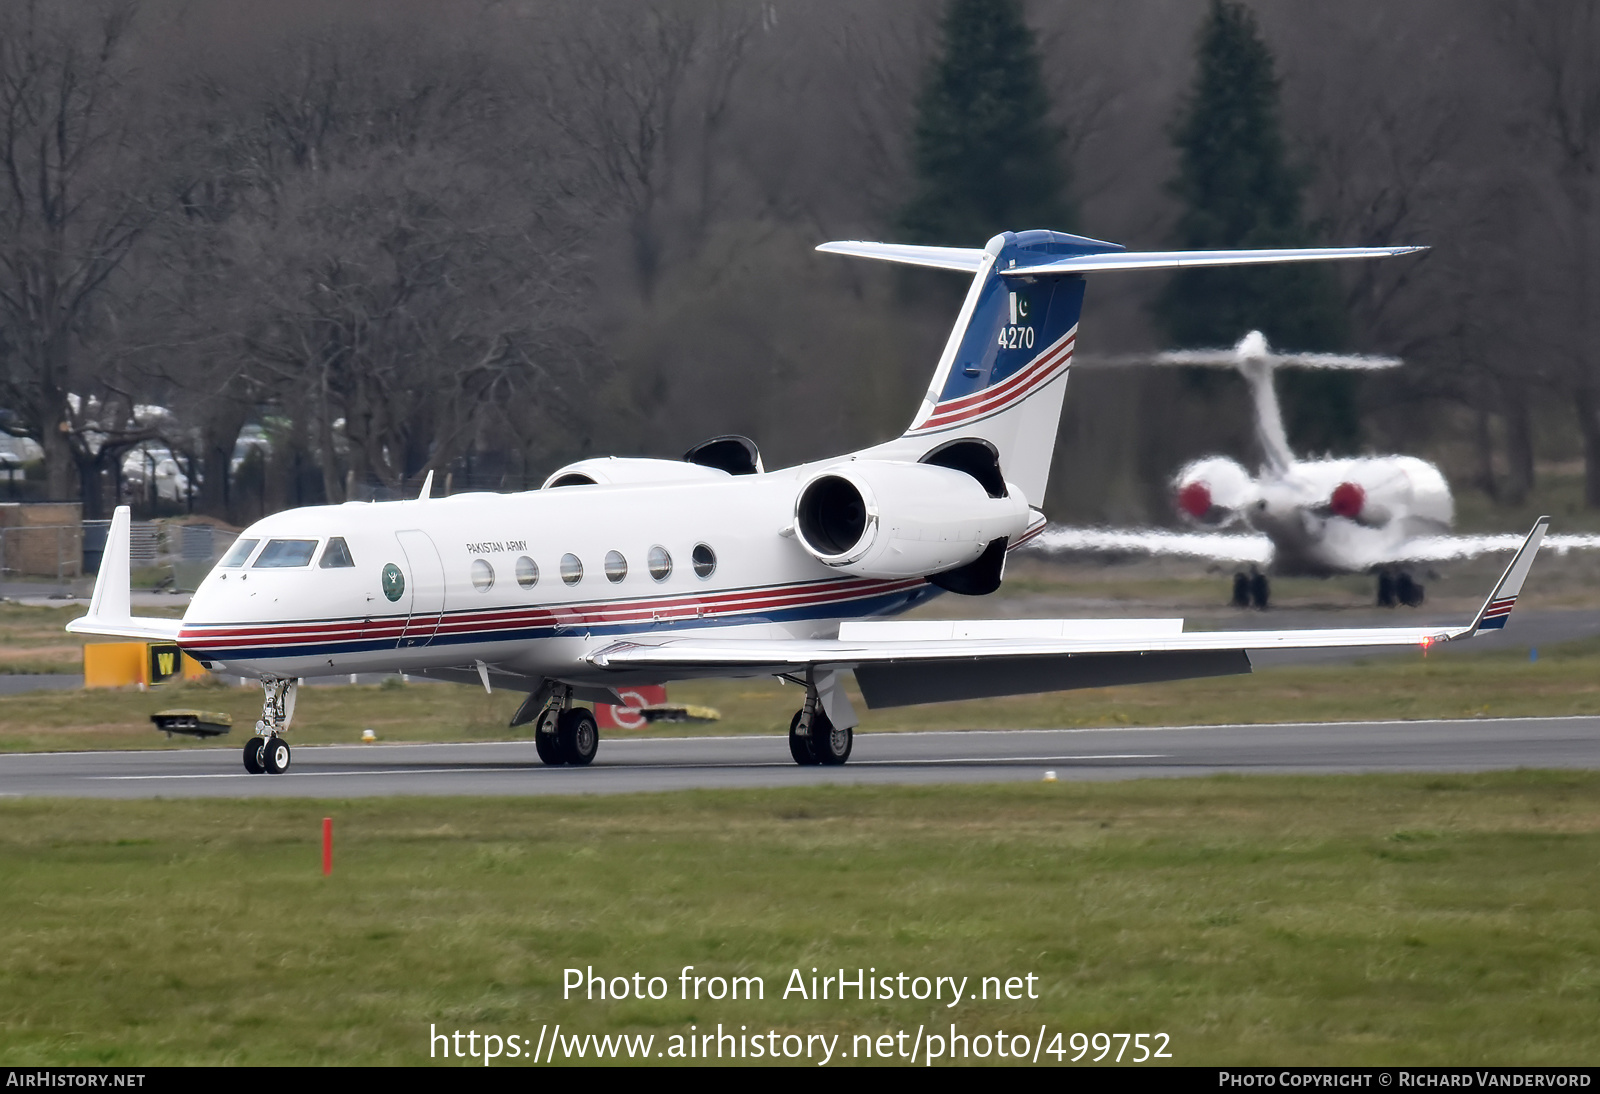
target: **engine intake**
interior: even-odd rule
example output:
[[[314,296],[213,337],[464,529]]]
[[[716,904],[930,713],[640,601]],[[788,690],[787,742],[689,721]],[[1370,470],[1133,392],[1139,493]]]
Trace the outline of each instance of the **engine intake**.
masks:
[[[1000,497],[993,497],[981,482],[966,472],[943,466],[885,461],[858,461],[825,470],[805,484],[795,499],[794,530],[801,545],[822,563],[856,576],[891,579],[926,576],[952,570],[976,561],[994,540],[1019,536],[1029,523],[1027,502],[1013,485]]]

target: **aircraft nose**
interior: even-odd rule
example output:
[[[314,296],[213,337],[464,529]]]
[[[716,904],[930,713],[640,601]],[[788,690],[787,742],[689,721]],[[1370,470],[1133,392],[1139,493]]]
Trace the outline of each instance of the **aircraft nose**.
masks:
[[[1212,508],[1211,491],[1205,483],[1200,481],[1192,481],[1182,486],[1178,493],[1177,500],[1180,508],[1196,519],[1203,519]]]

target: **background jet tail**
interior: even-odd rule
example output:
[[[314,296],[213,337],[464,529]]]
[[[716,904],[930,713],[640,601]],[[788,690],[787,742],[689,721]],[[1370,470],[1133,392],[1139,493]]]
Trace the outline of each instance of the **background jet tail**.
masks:
[[[1240,372],[1250,388],[1258,440],[1267,466],[1280,474],[1295,461],[1287,439],[1274,381],[1275,370],[1282,367],[1357,370],[1370,370],[1396,367],[1403,363],[1398,357],[1317,353],[1285,353],[1272,350],[1261,331],[1250,331],[1232,348],[1174,350],[1153,354],[1090,358],[1080,362],[1086,366],[1166,365],[1233,368]]]

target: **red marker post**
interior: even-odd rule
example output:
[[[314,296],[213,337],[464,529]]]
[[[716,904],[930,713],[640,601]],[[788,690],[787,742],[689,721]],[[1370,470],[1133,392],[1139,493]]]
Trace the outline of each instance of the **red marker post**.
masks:
[[[322,871],[324,876],[330,875],[332,871],[332,842],[333,822],[331,817],[324,817],[322,824]]]

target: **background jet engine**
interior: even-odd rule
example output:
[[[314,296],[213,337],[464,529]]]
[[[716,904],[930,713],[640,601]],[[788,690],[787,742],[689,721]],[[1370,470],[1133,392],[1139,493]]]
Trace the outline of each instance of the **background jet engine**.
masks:
[[[1256,484],[1246,470],[1234,460],[1219,455],[1192,462],[1184,467],[1173,480],[1174,500],[1180,512],[1185,518],[1210,527],[1225,527],[1241,517],[1246,506],[1256,499]]]
[[[1030,518],[1027,502],[1013,485],[1001,497],[993,497],[973,475],[944,466],[886,461],[857,461],[835,466],[811,479],[797,495],[793,527],[800,544],[822,563],[852,575],[882,579],[923,577],[962,567],[977,560],[991,543],[1001,538],[1014,539],[1026,529]]]
[[[1342,517],[1369,527],[1382,527],[1401,514],[1414,524],[1418,533],[1447,529],[1453,518],[1453,505],[1448,487],[1437,467],[1414,457],[1399,456],[1330,461],[1326,477],[1337,477],[1323,508],[1323,515]]]

